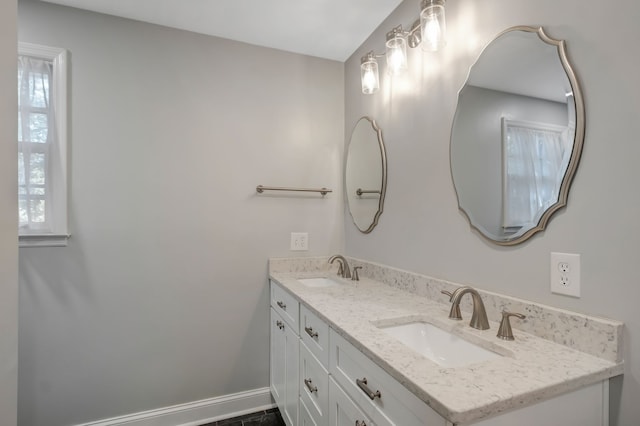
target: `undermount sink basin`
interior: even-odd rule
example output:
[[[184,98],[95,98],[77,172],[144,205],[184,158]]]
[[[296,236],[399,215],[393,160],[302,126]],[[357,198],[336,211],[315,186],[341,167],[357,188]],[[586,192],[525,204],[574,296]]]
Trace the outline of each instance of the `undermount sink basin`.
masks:
[[[322,277],[318,277],[316,278],[310,278],[298,279],[299,282],[308,287],[329,287],[339,285],[341,283],[330,278]]]
[[[400,325],[385,327],[380,327],[383,331],[417,352],[440,365],[446,367],[458,367],[502,357],[501,355],[469,342],[458,336],[443,330],[431,324],[422,322],[414,322]]]

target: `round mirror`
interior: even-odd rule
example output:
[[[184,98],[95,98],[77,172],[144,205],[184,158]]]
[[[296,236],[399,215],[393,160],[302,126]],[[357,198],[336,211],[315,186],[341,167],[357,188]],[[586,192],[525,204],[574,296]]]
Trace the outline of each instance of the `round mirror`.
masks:
[[[345,183],[348,207],[354,223],[361,232],[368,233],[374,229],[383,210],[387,178],[386,154],[383,140],[382,131],[374,120],[368,117],[361,117],[353,129],[349,144],[345,170]]]
[[[552,39],[545,34],[542,28],[520,27],[511,28],[498,35],[484,50],[478,60],[471,68],[467,81],[459,93],[457,108],[452,128],[450,150],[451,172],[460,210],[466,215],[472,227],[489,240],[501,245],[511,245],[521,243],[545,227],[552,214],[566,204],[569,188],[580,158],[584,136],[584,109],[581,92],[574,73],[566,57],[564,41]]]

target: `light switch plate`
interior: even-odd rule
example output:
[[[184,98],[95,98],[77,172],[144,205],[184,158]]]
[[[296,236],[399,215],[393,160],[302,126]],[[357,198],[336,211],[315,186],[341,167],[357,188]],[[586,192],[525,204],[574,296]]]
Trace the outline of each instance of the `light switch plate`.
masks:
[[[292,232],[291,236],[290,251],[308,251],[308,233],[304,232]]]

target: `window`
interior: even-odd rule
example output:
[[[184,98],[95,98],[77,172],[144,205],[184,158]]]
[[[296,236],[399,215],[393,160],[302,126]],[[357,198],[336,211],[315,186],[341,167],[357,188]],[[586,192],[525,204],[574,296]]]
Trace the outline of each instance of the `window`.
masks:
[[[21,246],[66,246],[68,236],[67,209],[67,50],[24,43],[19,43],[18,55],[18,162],[19,234]]]
[[[552,205],[558,201],[560,187],[571,153],[571,147],[568,142],[567,127],[546,124],[503,119],[503,156],[504,190],[503,205],[503,228],[505,233],[516,232],[523,227],[535,226],[544,212]]]

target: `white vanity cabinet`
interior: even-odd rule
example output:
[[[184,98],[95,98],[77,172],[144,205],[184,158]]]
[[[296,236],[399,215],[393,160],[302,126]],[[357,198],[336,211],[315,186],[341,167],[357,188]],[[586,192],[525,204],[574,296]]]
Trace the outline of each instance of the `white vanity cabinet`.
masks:
[[[287,426],[454,426],[412,393],[344,337],[325,322],[278,284],[271,281],[271,311],[270,384],[273,397]],[[501,412],[492,417],[470,423],[456,423],[455,426],[534,426],[543,425],[608,426],[608,380],[601,381],[525,407]]]
[[[299,337],[298,333],[299,313],[299,304],[293,297],[276,285],[271,284],[271,315],[270,338],[270,386],[272,395],[278,406],[284,421],[289,426],[298,426],[298,392],[299,370]]]

